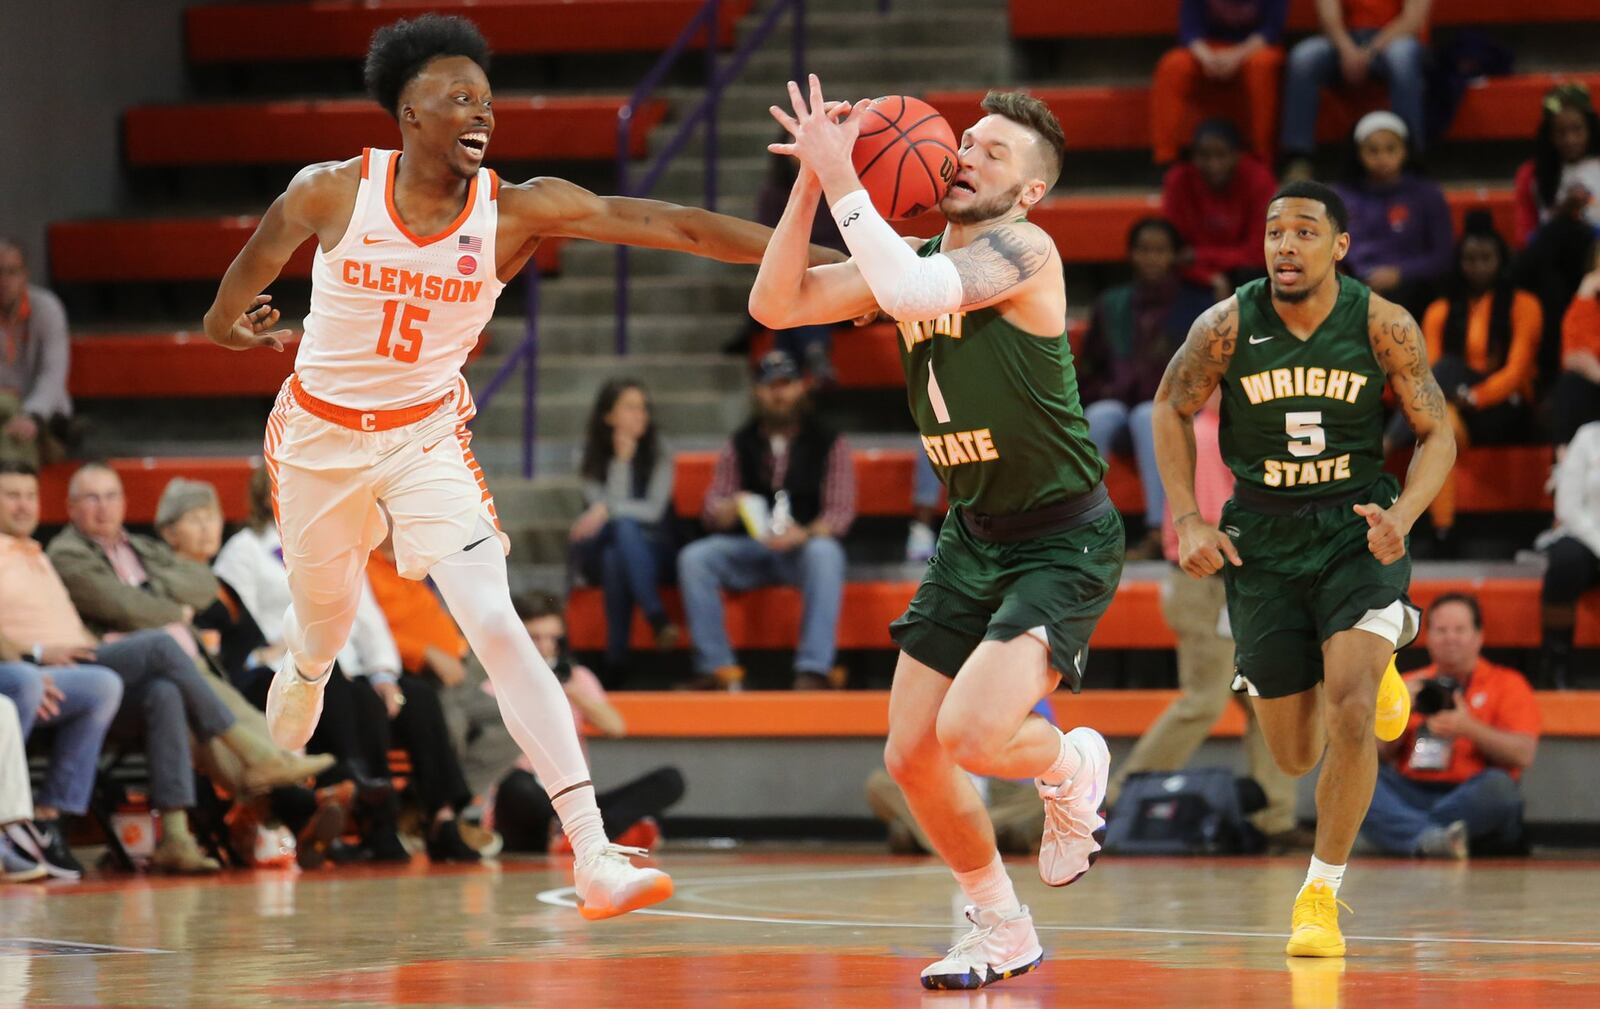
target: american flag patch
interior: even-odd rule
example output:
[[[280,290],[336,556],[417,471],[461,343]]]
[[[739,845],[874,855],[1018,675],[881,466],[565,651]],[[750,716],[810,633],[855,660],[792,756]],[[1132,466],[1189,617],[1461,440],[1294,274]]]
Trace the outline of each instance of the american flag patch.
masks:
[[[480,237],[461,235],[458,239],[458,246],[459,250],[465,252],[482,253],[483,249],[483,243]]]

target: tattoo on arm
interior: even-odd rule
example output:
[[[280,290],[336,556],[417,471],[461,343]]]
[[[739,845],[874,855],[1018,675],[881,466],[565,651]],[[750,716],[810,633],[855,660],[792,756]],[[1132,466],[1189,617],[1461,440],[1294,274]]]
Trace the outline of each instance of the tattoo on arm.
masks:
[[[1446,401],[1428,362],[1425,340],[1416,322],[1406,310],[1397,306],[1387,306],[1388,311],[1374,319],[1369,334],[1377,359],[1387,374],[1404,410],[1415,428],[1420,421],[1443,423],[1446,418]]]
[[[973,244],[950,255],[957,268],[963,287],[963,302],[970,305],[988,302],[1033,276],[1048,263],[1051,245],[1049,237],[1037,228],[1008,227],[996,228],[979,237]]]
[[[1157,399],[1164,397],[1181,413],[1187,416],[1198,411],[1210,396],[1229,366],[1237,341],[1237,302],[1231,298],[1210,308],[1195,321],[1185,342],[1168,364]]]

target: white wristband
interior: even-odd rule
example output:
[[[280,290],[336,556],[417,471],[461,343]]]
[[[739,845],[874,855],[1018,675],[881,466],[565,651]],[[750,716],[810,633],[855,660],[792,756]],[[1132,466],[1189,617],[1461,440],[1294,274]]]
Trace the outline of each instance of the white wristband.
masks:
[[[920,258],[879,214],[864,188],[845,194],[830,208],[855,264],[881,308],[895,319],[903,321],[927,321],[959,310],[964,300],[960,275],[951,259],[942,253]]]

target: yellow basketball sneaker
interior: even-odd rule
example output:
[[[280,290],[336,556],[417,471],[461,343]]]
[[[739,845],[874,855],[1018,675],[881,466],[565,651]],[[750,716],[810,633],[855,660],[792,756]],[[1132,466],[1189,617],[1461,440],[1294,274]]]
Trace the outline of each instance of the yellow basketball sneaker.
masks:
[[[1345,955],[1345,943],[1338,924],[1338,908],[1341,902],[1336,899],[1332,890],[1321,881],[1305,884],[1297,897],[1292,914],[1292,932],[1286,948],[1286,955],[1305,957],[1341,957]]]
[[[1398,671],[1393,655],[1384,673],[1378,690],[1376,707],[1375,734],[1380,741],[1390,742],[1399,738],[1408,726],[1411,710],[1411,700],[1410,691]]]

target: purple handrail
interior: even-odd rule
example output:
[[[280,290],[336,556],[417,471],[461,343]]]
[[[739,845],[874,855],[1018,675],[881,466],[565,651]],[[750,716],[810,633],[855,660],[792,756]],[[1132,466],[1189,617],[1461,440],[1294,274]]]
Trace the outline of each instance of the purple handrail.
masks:
[[[516,349],[501,365],[475,398],[478,416],[483,416],[497,393],[521,364],[525,364],[523,379],[523,441],[522,470],[524,479],[532,479],[536,468],[535,445],[537,393],[539,293],[539,270],[534,257],[530,258],[523,271],[526,282],[525,299],[526,322],[524,336]]]
[[[805,0],[776,0],[755,30],[719,71],[716,58],[719,0],[708,0],[657,62],[618,113],[617,156],[617,190],[620,195],[636,197],[648,196],[672,159],[686,145],[694,130],[703,121],[707,124],[704,151],[705,163],[706,209],[715,210],[717,149],[716,117],[723,91],[739,76],[752,54],[765,40],[784,11],[793,10],[792,49],[792,75],[795,80],[803,79],[805,60]],[[633,119],[639,107],[650,96],[702,26],[706,32],[707,94],[682,123],[636,184],[628,184],[628,159]],[[625,356],[628,352],[629,248],[620,244],[616,250],[616,307],[615,354]]]

